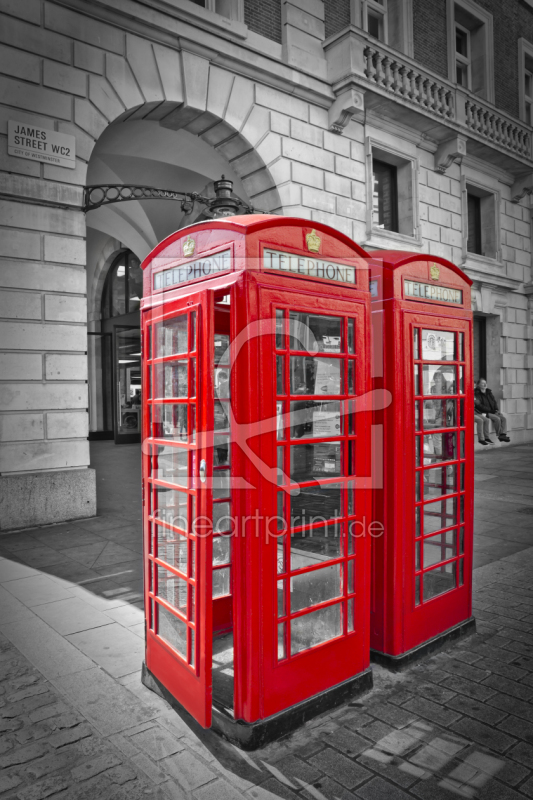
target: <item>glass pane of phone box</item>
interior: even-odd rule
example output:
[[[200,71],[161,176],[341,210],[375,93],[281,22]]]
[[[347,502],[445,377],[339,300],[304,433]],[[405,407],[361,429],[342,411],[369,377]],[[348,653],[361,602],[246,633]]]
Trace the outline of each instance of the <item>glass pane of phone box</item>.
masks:
[[[290,356],[290,390],[293,395],[338,395],[343,393],[342,369],[344,360],[324,357],[320,358],[301,356]]]
[[[323,352],[340,353],[342,340],[342,322],[341,318],[295,312],[290,312],[289,329],[291,350],[304,350],[308,352]]]
[[[300,486],[299,494],[290,496],[291,527],[301,527],[337,518],[342,516],[342,484],[334,483],[321,486],[315,483],[310,486],[304,487]]]
[[[336,604],[327,608],[319,609],[291,620],[291,654],[295,654],[340,635],[342,631],[341,612],[341,604]]]
[[[341,442],[329,442],[328,443],[296,445],[290,448],[290,466],[291,480],[297,482],[303,482],[325,477],[337,477],[341,475]]]
[[[422,359],[427,360],[452,361],[456,359],[455,352],[455,334],[453,331],[433,330],[423,329],[421,338],[422,342]]]
[[[341,556],[341,528],[339,524],[335,523],[327,525],[290,533],[290,569],[293,571],[318,564]]]
[[[290,411],[291,438],[328,438],[342,435],[341,401],[325,401],[303,400],[290,403]]]

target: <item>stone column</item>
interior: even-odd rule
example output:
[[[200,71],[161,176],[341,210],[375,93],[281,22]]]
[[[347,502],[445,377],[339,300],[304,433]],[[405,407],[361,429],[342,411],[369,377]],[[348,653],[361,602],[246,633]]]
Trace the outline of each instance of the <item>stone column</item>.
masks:
[[[72,58],[72,44],[68,39],[42,27],[41,4],[29,1],[22,6],[12,5],[0,21],[8,46],[2,46],[7,75],[2,76],[3,104],[0,108],[0,405],[0,531],[91,516],[96,513],[95,475],[89,468],[89,444],[87,438],[87,342],[85,221],[82,209],[87,157],[81,132],[77,138],[78,158],[73,169],[14,156],[8,152],[7,134],[8,120],[57,132],[76,133],[72,121],[74,97],[86,93],[86,74],[68,64]],[[45,58],[27,51],[29,42],[47,54]]]
[[[325,79],[327,74],[325,56],[322,46],[325,36],[324,11],[324,0],[282,0],[282,34],[283,58],[286,63],[297,68],[301,68],[314,74],[319,78]]]
[[[87,437],[87,348],[84,219],[79,207],[79,191],[74,187],[3,174],[0,179],[4,198],[0,202],[0,221],[4,228],[0,242],[0,488],[0,531],[95,515],[95,475],[89,468],[89,451]],[[61,201],[79,209],[59,207]]]

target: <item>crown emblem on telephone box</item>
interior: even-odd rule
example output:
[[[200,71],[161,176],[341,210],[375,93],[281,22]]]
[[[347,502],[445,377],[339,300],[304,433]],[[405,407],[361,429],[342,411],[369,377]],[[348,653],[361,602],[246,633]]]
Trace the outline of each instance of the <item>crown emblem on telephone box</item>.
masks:
[[[438,265],[434,263],[430,267],[430,275],[431,279],[436,281],[439,280],[440,274],[440,269]]]
[[[184,256],[192,256],[195,251],[195,242],[190,235],[183,241],[183,252]]]
[[[319,236],[317,235],[314,229],[309,233],[307,234],[305,238],[308,250],[314,253],[318,253],[320,248],[321,240]]]

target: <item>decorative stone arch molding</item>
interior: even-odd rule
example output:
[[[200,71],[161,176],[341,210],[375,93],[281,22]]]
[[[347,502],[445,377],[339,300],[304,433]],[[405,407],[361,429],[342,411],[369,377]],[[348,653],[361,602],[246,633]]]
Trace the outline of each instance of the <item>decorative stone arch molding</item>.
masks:
[[[258,210],[266,212],[283,212],[281,199],[268,167],[279,156],[276,137],[269,133],[269,110],[255,104],[255,85],[253,81],[220,68],[205,57],[186,50],[177,51],[135,36],[126,34],[126,56],[106,52],[104,75],[89,74],[88,99],[75,98],[74,118],[76,125],[88,134],[94,143],[109,124],[137,119],[152,120],[171,130],[183,129],[199,137],[224,156],[241,179],[251,202]]]

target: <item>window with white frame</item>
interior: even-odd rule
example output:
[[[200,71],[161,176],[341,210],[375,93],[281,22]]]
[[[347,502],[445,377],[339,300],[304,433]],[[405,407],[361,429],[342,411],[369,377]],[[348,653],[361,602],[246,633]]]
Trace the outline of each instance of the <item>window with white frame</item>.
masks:
[[[413,56],[412,0],[351,0],[351,23],[365,31],[371,36],[410,56]]]
[[[195,5],[205,8],[210,11],[214,12],[229,19],[242,22],[244,19],[244,0],[189,0]]]
[[[524,74],[524,100],[525,120],[530,126],[532,123],[532,114],[533,92],[533,72],[529,69],[525,69]]]
[[[387,0],[367,0],[363,5],[363,12],[364,16],[363,23],[363,28],[373,37],[381,41],[387,41]]]
[[[492,15],[472,0],[447,0],[449,79],[457,84],[489,101],[494,103],[493,52],[493,22]]]
[[[469,30],[456,23],[455,28],[455,33],[456,51],[455,55],[456,65],[456,83],[469,89],[471,86],[471,75],[470,34]]]
[[[533,44],[522,38],[518,42],[519,68],[519,98],[520,118],[529,125],[533,125]]]
[[[369,234],[398,234],[411,237],[415,236],[415,219],[416,203],[414,197],[415,186],[414,175],[415,168],[413,160],[404,158],[399,154],[375,145],[368,139],[367,147],[369,170],[372,177],[367,186],[368,230]]]

